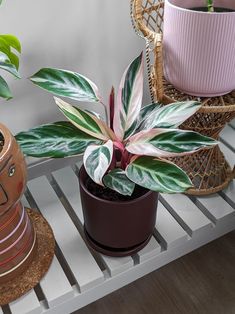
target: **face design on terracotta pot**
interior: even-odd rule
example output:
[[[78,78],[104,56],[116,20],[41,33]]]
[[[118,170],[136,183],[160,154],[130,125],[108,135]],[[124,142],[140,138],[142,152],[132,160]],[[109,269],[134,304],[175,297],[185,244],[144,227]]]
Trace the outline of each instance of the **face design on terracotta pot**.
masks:
[[[16,141],[12,135],[10,141],[8,141],[8,138],[4,139],[4,145],[2,150],[0,153],[1,158],[0,159],[0,216],[4,214],[7,210],[14,206],[21,197],[24,191],[26,183],[26,166],[23,155]],[[2,153],[5,156],[1,156]]]

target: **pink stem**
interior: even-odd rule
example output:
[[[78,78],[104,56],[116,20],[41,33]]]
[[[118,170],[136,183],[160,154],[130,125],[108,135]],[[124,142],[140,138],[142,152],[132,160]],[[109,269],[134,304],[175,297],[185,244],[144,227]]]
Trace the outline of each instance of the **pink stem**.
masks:
[[[114,113],[114,97],[115,93],[114,91],[114,87],[112,87],[111,92],[109,98],[110,115],[110,127],[113,131],[113,127]]]

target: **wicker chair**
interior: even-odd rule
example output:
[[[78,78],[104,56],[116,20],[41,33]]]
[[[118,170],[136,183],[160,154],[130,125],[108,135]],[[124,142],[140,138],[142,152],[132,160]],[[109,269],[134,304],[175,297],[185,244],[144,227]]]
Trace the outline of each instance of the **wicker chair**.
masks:
[[[146,41],[147,60],[150,90],[152,100],[161,102],[165,104],[171,103],[177,101],[193,100],[198,98],[182,93],[176,89],[164,79],[163,74],[162,41],[163,20],[164,12],[164,1],[154,0],[131,0],[131,14],[134,28],[138,34],[142,36]],[[205,195],[214,193],[224,189],[235,176],[235,169],[232,170],[218,146],[208,150],[202,150],[189,156],[173,158],[170,159],[187,172],[195,187],[187,191],[188,194],[195,195]],[[183,124],[180,128],[196,131],[202,134],[218,139],[220,133],[228,122],[235,118],[235,91],[224,96],[209,98],[200,98],[200,100],[203,104],[202,108],[192,117]]]

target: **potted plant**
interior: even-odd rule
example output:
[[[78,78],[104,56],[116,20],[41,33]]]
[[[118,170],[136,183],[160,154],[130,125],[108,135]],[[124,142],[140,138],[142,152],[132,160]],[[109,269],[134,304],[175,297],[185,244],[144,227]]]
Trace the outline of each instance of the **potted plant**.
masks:
[[[14,278],[26,270],[36,253],[36,237],[33,226],[29,217],[20,200],[24,192],[26,184],[26,166],[23,154],[14,137],[4,125],[0,124],[0,287],[4,283]],[[19,63],[19,59],[15,52],[21,53],[21,45],[19,41],[15,36],[8,34],[0,35],[0,69],[8,72],[17,78],[21,78],[18,72]],[[0,78],[0,97],[8,100],[12,98],[12,94],[7,83],[1,75]],[[1,304],[3,295],[1,290],[0,304]]]
[[[181,130],[177,127],[200,108],[201,104],[194,101],[175,103],[165,106],[158,103],[145,106],[141,108],[143,91],[143,58],[141,54],[128,66],[122,77],[115,106],[111,96],[109,125],[96,115],[69,104],[59,98],[55,98],[56,104],[69,121],[62,121],[36,127],[28,131],[17,134],[16,138],[25,154],[31,156],[56,158],[84,154],[83,163],[79,175],[80,190],[84,217],[84,229],[87,240],[92,247],[105,254],[115,256],[123,256],[131,254],[139,250],[150,240],[155,224],[158,192],[175,193],[181,193],[191,187],[192,183],[184,171],[164,158],[192,153],[203,148],[217,145],[216,141],[194,132]],[[96,85],[85,77],[77,73],[58,69],[44,68],[31,77],[31,81],[38,86],[58,96],[63,96],[82,101],[99,102],[103,104]]]
[[[235,40],[235,0],[192,0],[188,1],[182,0],[166,0],[164,12],[164,26],[163,30],[164,74],[167,80],[178,89],[188,94],[205,97],[219,96],[231,92],[235,87],[235,48],[234,44]]]

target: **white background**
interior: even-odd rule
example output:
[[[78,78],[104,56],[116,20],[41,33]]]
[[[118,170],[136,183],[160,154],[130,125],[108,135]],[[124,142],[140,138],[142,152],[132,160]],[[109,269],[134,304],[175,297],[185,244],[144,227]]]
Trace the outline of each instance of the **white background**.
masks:
[[[33,85],[27,78],[43,67],[54,67],[76,71],[88,77],[97,84],[106,103],[112,84],[117,88],[122,74],[128,64],[135,57],[144,49],[144,41],[135,34],[132,28],[129,12],[129,0],[8,0],[4,0],[0,9],[0,34],[12,33],[19,38],[22,44],[22,51],[20,67],[21,80],[17,80],[8,75],[4,75],[8,82],[15,98],[9,101],[0,100],[0,121],[9,127],[13,134],[21,130],[25,130],[36,125],[64,119],[54,103],[52,95]],[[100,108],[98,104],[80,104],[84,107],[88,105],[90,109],[95,106]],[[145,80],[145,100],[148,100],[148,88]]]

